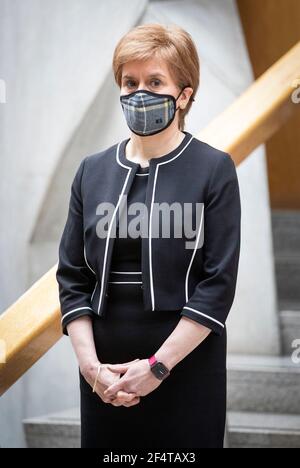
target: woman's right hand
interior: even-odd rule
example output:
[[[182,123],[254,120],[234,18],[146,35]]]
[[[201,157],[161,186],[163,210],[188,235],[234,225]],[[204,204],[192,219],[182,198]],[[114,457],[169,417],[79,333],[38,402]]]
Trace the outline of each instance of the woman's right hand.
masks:
[[[102,400],[103,402],[112,404],[115,406],[120,406],[122,405],[127,407],[132,406],[140,402],[140,397],[133,393],[128,393],[124,391],[118,391],[116,399],[115,397],[111,399],[104,395],[104,390],[109,387],[113,383],[120,379],[120,374],[113,372],[107,368],[107,364],[101,364],[101,367],[98,378],[95,388],[95,391]],[[99,361],[94,362],[90,363],[80,366],[80,371],[83,376],[89,385],[93,388],[97,374]],[[127,365],[135,362],[140,359],[136,359],[123,364]]]

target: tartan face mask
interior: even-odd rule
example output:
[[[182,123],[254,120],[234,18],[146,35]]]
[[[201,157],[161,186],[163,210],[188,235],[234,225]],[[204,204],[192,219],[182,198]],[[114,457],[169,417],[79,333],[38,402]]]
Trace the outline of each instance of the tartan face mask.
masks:
[[[140,136],[146,136],[155,134],[160,132],[167,128],[171,124],[175,117],[175,114],[178,109],[176,106],[176,102],[182,92],[187,86],[185,86],[180,92],[176,99],[173,95],[156,93],[146,90],[139,90],[126,95],[120,96],[120,100],[127,124],[131,131]]]

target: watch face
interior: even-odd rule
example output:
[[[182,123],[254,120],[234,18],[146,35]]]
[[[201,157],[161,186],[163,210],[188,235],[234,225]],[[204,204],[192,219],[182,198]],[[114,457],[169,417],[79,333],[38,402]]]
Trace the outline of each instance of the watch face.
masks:
[[[162,380],[163,379],[169,375],[169,371],[165,365],[161,362],[158,362],[152,366],[151,369],[152,371],[158,379]]]

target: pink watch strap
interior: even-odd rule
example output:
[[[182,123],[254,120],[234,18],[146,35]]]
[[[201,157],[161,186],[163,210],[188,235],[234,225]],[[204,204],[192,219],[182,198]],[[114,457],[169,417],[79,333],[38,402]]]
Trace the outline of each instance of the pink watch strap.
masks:
[[[155,356],[156,355],[153,355],[149,358],[148,359],[150,366],[154,364],[156,361],[157,363],[157,360]]]

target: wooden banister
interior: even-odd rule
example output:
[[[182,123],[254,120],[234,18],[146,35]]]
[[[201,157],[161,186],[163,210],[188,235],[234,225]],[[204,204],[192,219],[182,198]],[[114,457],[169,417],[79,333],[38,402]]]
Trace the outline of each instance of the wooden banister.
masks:
[[[55,274],[57,267],[57,263],[29,289],[11,306],[0,316],[0,340],[2,340],[2,350],[0,359],[6,361],[0,364],[0,396],[41,357],[60,339],[62,335],[60,323],[60,306],[58,298],[58,286],[56,280]]]
[[[203,130],[198,135],[199,139],[211,144],[230,153],[237,165],[247,157],[253,150],[272,136],[293,113],[300,110],[300,106],[292,102],[291,96],[294,89],[291,84],[300,77],[300,41],[255,82],[230,106],[215,119]],[[5,312],[0,317],[0,342],[6,346],[6,362],[0,364],[0,396],[61,338],[60,311],[58,296],[58,287],[55,275],[57,265],[55,265]]]
[[[236,165],[243,161],[251,152],[261,144],[266,142],[289,118],[295,112],[300,111],[300,104],[293,103],[292,94],[295,90],[293,85],[300,77],[300,41],[262,75],[236,100],[204,129],[199,134],[200,139],[218,148],[226,151],[232,155]]]

